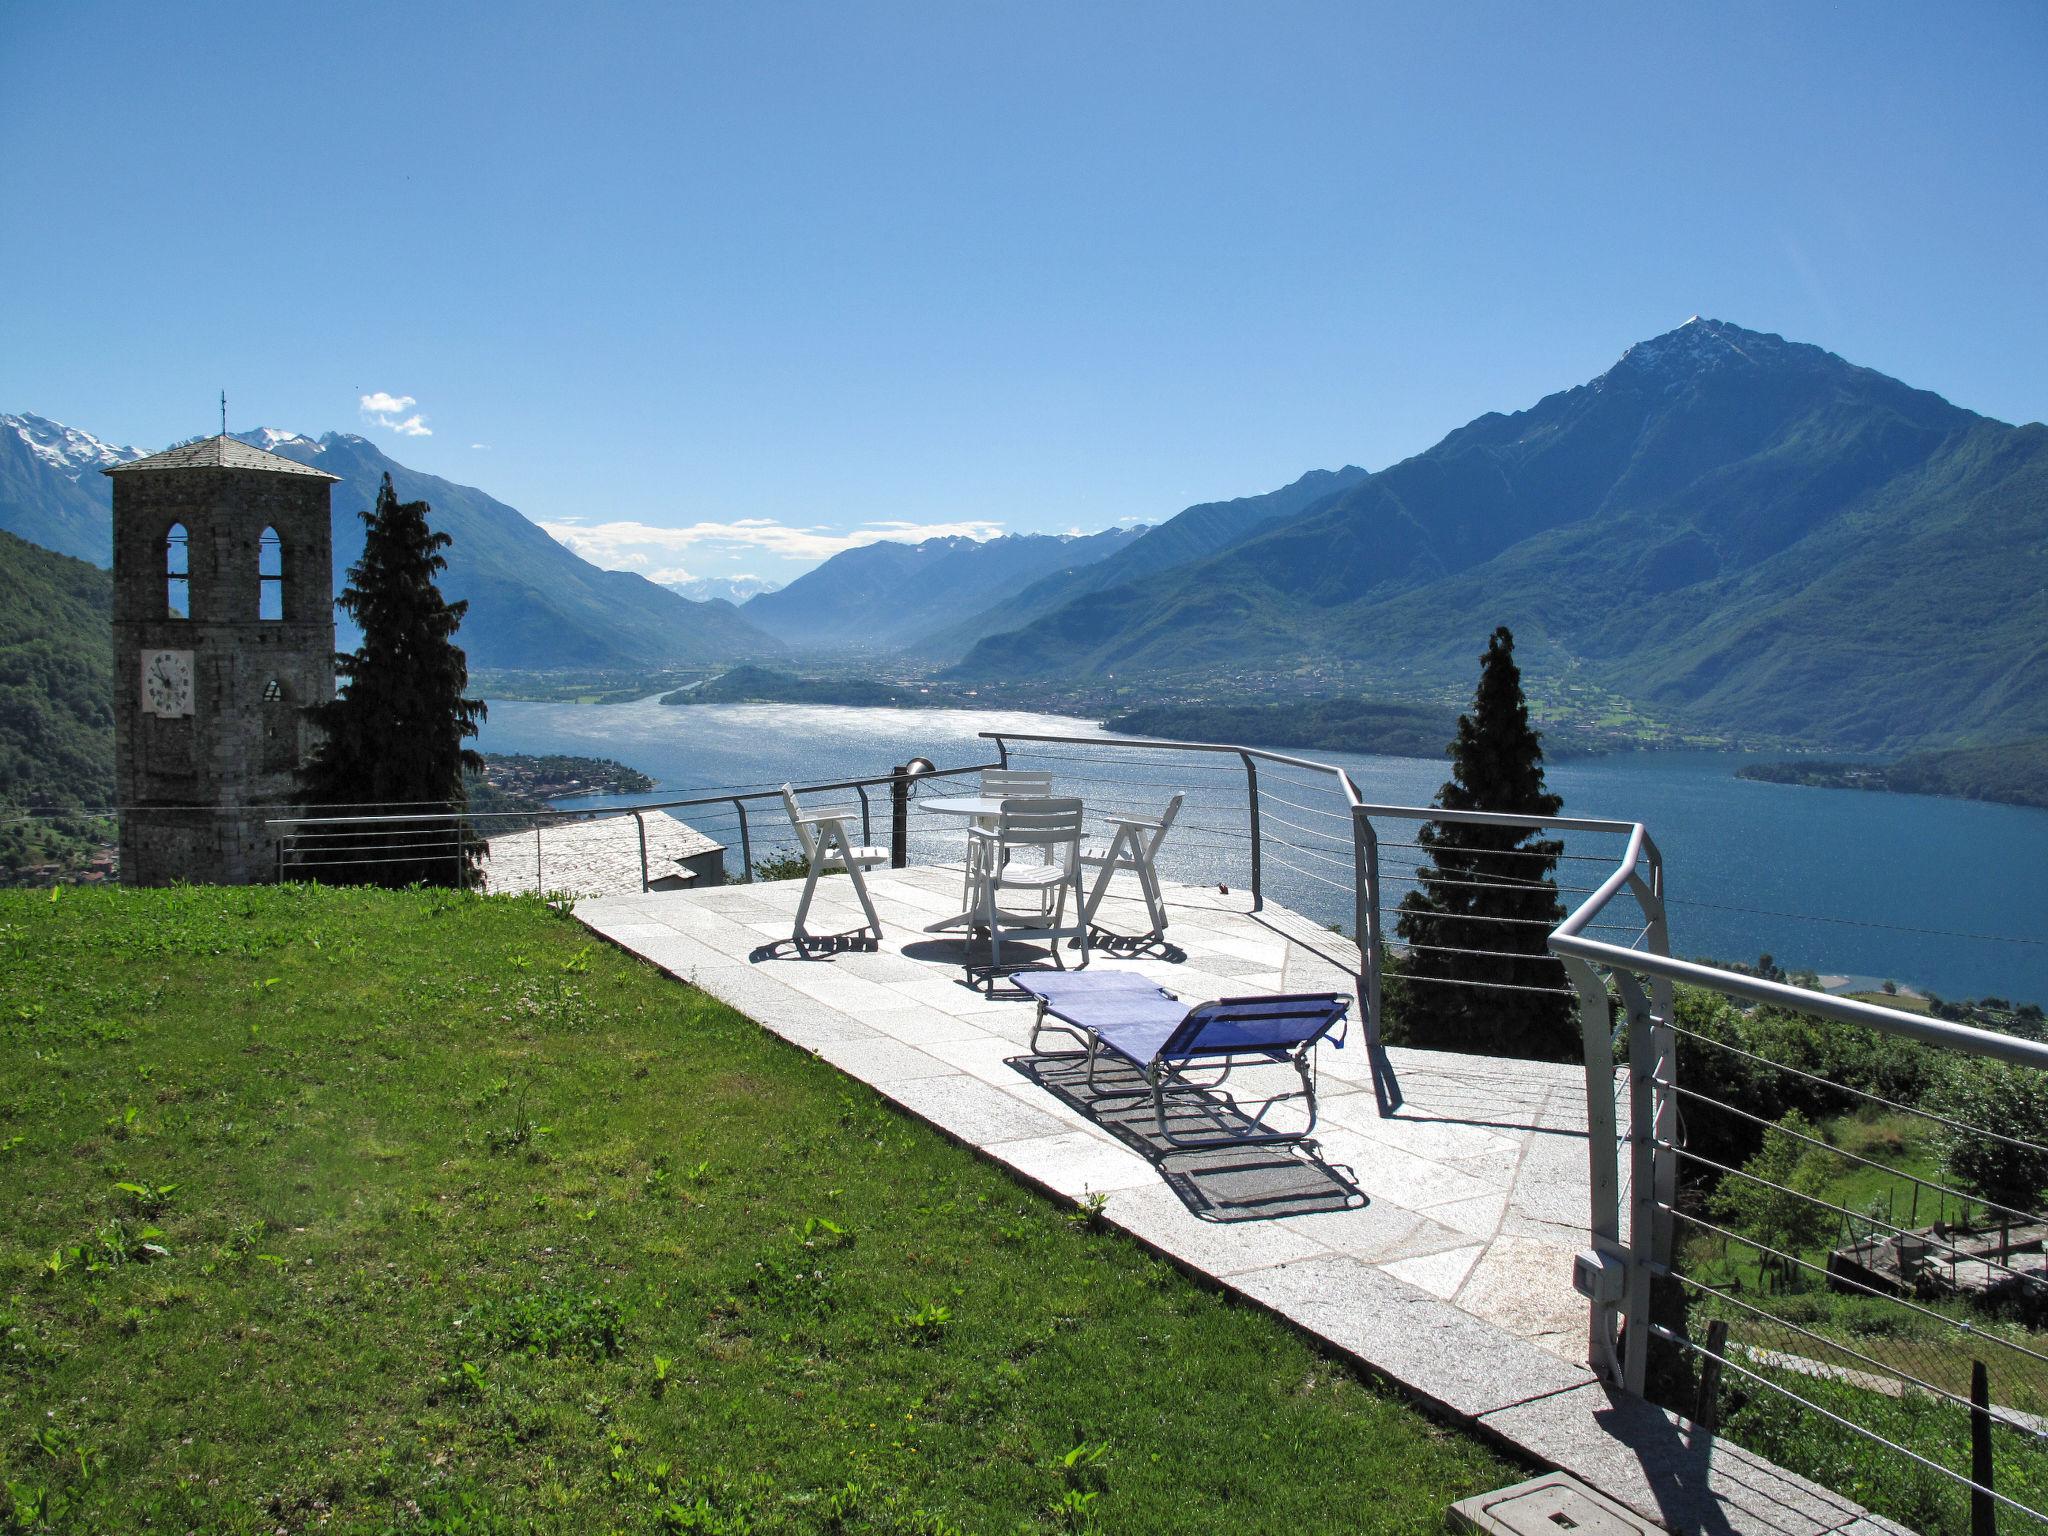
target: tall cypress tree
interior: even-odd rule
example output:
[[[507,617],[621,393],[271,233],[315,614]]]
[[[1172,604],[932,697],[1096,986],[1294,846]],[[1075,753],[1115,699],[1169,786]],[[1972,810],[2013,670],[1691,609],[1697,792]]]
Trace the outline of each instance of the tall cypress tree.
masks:
[[[387,473],[373,510],[365,512],[365,548],[337,602],[363,632],[359,649],[335,660],[346,691],[307,712],[325,736],[302,774],[302,792],[309,806],[374,805],[385,814],[417,814],[441,805],[465,805],[464,770],[482,771],[482,758],[465,745],[485,716],[484,702],[466,697],[466,655],[452,640],[466,612],[467,602],[446,602],[436,584],[451,537],[430,528],[426,501],[400,503]],[[358,828],[328,839],[332,874],[339,879],[385,885],[466,883],[477,851],[462,841],[458,821]]]
[[[1546,947],[1547,933],[1564,917],[1553,876],[1562,843],[1535,837],[1535,828],[1445,822],[1426,823],[1418,837],[1428,859],[1417,872],[1418,884],[1401,902],[1395,930],[1408,949],[1399,966],[1399,1035],[1413,1044],[1489,1054],[1568,1059],[1578,1054],[1567,976]],[[1443,809],[1555,815],[1563,801],[1545,786],[1540,734],[1530,726],[1510,630],[1500,626],[1489,639],[1471,713],[1460,716],[1456,740],[1449,747],[1454,773],[1434,801]]]

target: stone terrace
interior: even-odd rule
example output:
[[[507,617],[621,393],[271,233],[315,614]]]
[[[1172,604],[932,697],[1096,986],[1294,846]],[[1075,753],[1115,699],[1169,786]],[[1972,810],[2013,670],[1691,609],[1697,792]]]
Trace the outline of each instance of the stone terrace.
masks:
[[[1310,1151],[1170,1152],[1157,1142],[1148,1100],[1094,1107],[1072,1064],[1032,1059],[1026,1047],[1034,1007],[1015,987],[968,985],[964,941],[923,931],[959,907],[961,872],[945,866],[871,873],[868,883],[887,933],[879,947],[799,955],[789,940],[800,880],[580,901],[575,916],[605,937],[724,1001],[1034,1184],[1071,1200],[1101,1194],[1108,1221],[1191,1271],[1275,1312],[1450,1416],[1503,1440],[1534,1461],[1567,1470],[1675,1531],[1792,1532],[1889,1530],[1856,1506],[1722,1442],[1694,1439],[1682,1421],[1602,1387],[1586,1367],[1587,1308],[1571,1289],[1571,1255],[1584,1244],[1588,1203],[1583,1074],[1575,1067],[1396,1049],[1390,1053],[1406,1102],[1391,1118],[1379,1116],[1362,1041],[1319,1051],[1322,1121]],[[1349,990],[1357,956],[1351,943],[1282,908],[1252,912],[1246,896],[1170,885],[1168,943],[1143,950],[1096,950],[1091,967],[1138,971],[1188,1001],[1274,990]],[[848,881],[822,881],[809,925],[813,934],[853,930],[861,921]],[[1113,893],[1100,917],[1111,930],[1142,928],[1142,906]],[[1230,1086],[1249,1099],[1264,1086],[1255,1072]],[[1277,1092],[1295,1085],[1286,1069],[1263,1069]],[[1046,962],[1042,946],[1017,957]]]

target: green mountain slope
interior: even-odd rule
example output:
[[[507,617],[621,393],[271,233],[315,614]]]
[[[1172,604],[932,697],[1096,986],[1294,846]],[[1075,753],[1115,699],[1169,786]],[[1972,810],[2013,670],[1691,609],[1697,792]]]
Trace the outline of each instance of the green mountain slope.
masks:
[[[2002,744],[1911,753],[1888,765],[1865,761],[1833,762],[1809,758],[1789,762],[1745,764],[1737,776],[1769,782],[1935,795],[2043,808],[2048,808],[2048,735]]]
[[[11,534],[0,534],[0,702],[0,804],[66,806],[107,805],[113,794],[113,721],[111,699],[111,575],[87,562],[45,550]]]
[[[917,636],[905,647],[920,656],[956,660],[983,639],[1022,627],[1092,593],[1139,582],[1194,561],[1237,542],[1258,527],[1300,514],[1366,478],[1367,472],[1355,465],[1334,471],[1311,471],[1286,487],[1265,494],[1191,506],[1100,561],[1046,577],[959,622],[931,627]]]
[[[2040,553],[2048,544],[2043,428],[2003,426],[1817,349],[1708,320],[1636,347],[1602,377],[1510,416],[1488,415],[1329,501],[1154,582],[1094,594],[975,649],[957,670],[964,676],[1202,673],[1328,659],[1354,683],[1455,684],[1467,668],[1474,638],[1501,621],[1514,626],[1526,667],[1580,675],[1699,724],[1875,746],[2036,732],[2048,726]]]
[[[1013,535],[981,541],[959,536],[928,539],[916,544],[881,542],[843,551],[781,589],[756,597],[747,605],[745,621],[794,646],[822,649],[894,650],[923,630],[948,625],[981,611],[998,598],[1049,575],[1090,565],[1133,543],[1144,530],[1124,527],[1089,535]]]

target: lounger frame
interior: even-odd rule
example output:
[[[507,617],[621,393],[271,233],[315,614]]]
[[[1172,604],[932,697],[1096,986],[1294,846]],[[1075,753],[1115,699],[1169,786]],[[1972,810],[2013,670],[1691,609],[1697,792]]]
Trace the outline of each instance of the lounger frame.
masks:
[[[1051,1011],[1051,1003],[1039,997],[1030,1037],[1030,1050],[1041,1059],[1086,1060],[1086,1084],[1097,1101],[1151,1097],[1159,1139],[1176,1150],[1190,1151],[1303,1142],[1312,1136],[1319,1118],[1313,1055],[1316,1045],[1346,1016],[1351,999],[1341,994],[1280,994],[1225,999],[1191,1008],[1182,1023],[1150,1059],[1141,1060],[1095,1030]],[[1169,1129],[1166,1112],[1168,1095],[1211,1097],[1224,1087],[1233,1069],[1254,1064],[1292,1065],[1301,1084],[1300,1090],[1262,1096],[1257,1113],[1250,1113],[1228,1091],[1220,1094],[1221,1105],[1259,1129],[1204,1136],[1187,1136]],[[1233,1006],[1289,1003],[1328,1014],[1328,1020],[1298,1044],[1203,1048],[1199,1038],[1210,1026],[1231,1023]],[[1103,1088],[1098,1082],[1097,1069],[1105,1050],[1140,1070],[1146,1086],[1128,1089]],[[1299,1099],[1305,1104],[1306,1125],[1298,1131],[1264,1129],[1268,1115],[1280,1105]],[[1082,1048],[1068,1051],[1041,1051],[1038,1041],[1045,1030],[1055,1030],[1075,1038]],[[1216,1072],[1212,1078],[1197,1082],[1188,1072],[1205,1064]]]

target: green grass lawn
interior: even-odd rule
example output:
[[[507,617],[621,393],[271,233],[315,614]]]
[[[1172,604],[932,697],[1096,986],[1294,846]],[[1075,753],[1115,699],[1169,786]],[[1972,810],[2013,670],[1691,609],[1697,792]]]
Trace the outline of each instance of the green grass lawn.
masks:
[[[1519,1470],[1318,1354],[1277,1321],[1204,1289],[1131,1243],[1038,1196],[731,1010],[605,946],[536,900],[287,889],[0,893],[0,1530],[592,1532],[1438,1531],[1447,1502],[1515,1479]]]

